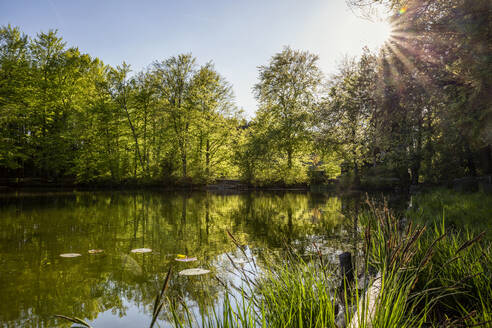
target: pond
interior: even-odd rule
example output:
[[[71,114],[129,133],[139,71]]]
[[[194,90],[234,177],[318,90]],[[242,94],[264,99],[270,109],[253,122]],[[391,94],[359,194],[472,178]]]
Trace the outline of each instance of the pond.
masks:
[[[173,276],[169,292],[178,296],[197,314],[201,309],[217,307],[223,298],[224,288],[215,277],[229,285],[237,283],[233,261],[243,262],[242,254],[228,236],[227,230],[242,244],[248,245],[248,251],[261,267],[263,252],[267,249],[275,251],[287,245],[293,245],[300,250],[309,251],[314,241],[333,251],[334,262],[339,251],[354,250],[354,219],[365,196],[361,195],[341,197],[337,195],[287,192],[260,192],[222,195],[208,192],[179,193],[175,192],[84,192],[32,193],[0,194],[0,327],[50,327],[59,325],[61,321],[53,316],[59,314],[83,318],[96,327],[147,327],[151,320],[153,302],[171,265],[175,273],[185,269],[201,267],[212,272],[199,277]],[[182,255],[198,258],[191,262],[178,262],[174,259]],[[131,253],[136,248],[150,248],[150,253]],[[81,254],[76,257],[63,257],[59,255],[69,253]],[[159,326],[166,326],[164,315]],[[102,250],[91,254],[88,250]]]

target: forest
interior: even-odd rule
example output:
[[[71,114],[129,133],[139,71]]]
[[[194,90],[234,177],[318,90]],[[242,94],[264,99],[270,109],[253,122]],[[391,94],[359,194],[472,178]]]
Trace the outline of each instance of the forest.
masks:
[[[391,18],[393,30],[391,38],[377,51],[364,50],[359,58],[346,58],[341,62],[337,73],[327,76],[321,71],[316,54],[286,46],[266,63],[258,63],[258,79],[252,90],[259,105],[254,117],[248,118],[234,103],[233,87],[210,62],[200,65],[192,53],[180,54],[151,63],[145,70],[135,73],[127,63],[114,67],[106,65],[98,58],[66,43],[55,29],[28,36],[18,27],[7,25],[0,28],[0,178],[3,183],[20,183],[33,180],[51,183],[98,184],[207,184],[219,179],[238,179],[254,185],[310,183],[322,184],[344,173],[346,178],[357,184],[373,177],[392,179],[402,185],[443,182],[466,176],[478,176],[492,173],[492,109],[491,2],[487,0],[408,1],[403,8],[397,0],[383,1],[395,13]],[[375,1],[350,0],[351,6],[362,7]]]

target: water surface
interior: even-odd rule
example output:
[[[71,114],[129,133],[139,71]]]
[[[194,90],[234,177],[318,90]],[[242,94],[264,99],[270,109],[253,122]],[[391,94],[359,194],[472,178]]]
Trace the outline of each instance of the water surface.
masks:
[[[95,327],[147,327],[150,321],[153,302],[168,269],[172,265],[175,272],[188,268],[201,267],[212,270],[210,274],[200,277],[185,277],[173,276],[170,293],[182,299],[198,314],[200,308],[213,307],[220,303],[224,290],[214,277],[219,277],[227,283],[237,283],[229,257],[239,260],[242,256],[225,231],[230,231],[241,244],[248,245],[248,250],[261,266],[262,255],[266,249],[280,249],[287,244],[309,251],[313,242],[322,242],[325,248],[336,252],[353,249],[353,218],[359,207],[360,198],[304,193],[249,193],[234,195],[221,195],[204,192],[190,193],[124,192],[69,192],[65,193],[21,193],[0,196],[0,327],[49,327],[61,324],[52,315],[61,314],[87,319]],[[198,262],[179,263],[174,260],[178,253],[198,257]],[[130,250],[142,247],[151,248],[154,252],[147,254],[132,254]],[[79,258],[61,258],[61,253],[81,253]],[[89,249],[103,249],[102,254],[88,254]],[[167,326],[163,315],[161,326]]]

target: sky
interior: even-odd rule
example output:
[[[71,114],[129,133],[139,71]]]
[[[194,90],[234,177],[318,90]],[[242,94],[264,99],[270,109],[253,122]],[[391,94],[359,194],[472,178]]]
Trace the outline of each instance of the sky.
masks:
[[[36,0],[0,0],[0,25],[10,24],[18,27],[31,37],[42,31],[57,29],[68,46],[77,46],[82,52],[101,59],[106,64],[116,66],[125,61],[136,72],[144,69],[156,60],[160,61],[178,54],[191,52],[200,65],[212,60],[218,72],[233,86],[237,107],[243,108],[247,117],[252,117],[258,106],[251,90],[258,78],[258,66],[267,65],[271,57],[285,46],[308,51],[319,56],[319,66],[327,77],[335,72],[344,55],[359,56],[364,46],[375,49],[383,44],[389,33],[386,23],[374,22],[358,17],[350,10],[344,0],[162,0]]]

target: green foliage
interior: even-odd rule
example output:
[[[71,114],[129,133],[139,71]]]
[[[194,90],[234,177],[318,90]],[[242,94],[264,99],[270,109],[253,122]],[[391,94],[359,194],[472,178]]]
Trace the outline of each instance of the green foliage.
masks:
[[[156,64],[147,71],[131,74],[130,66],[124,63],[115,68],[104,65],[101,61],[79,52],[78,48],[68,48],[55,30],[39,34],[31,41],[16,28],[7,26],[0,29],[0,168],[6,177],[19,179],[40,178],[50,181],[66,179],[80,183],[108,183],[174,181],[180,178],[192,179],[196,182],[205,182],[220,177],[238,176],[237,168],[232,165],[232,157],[240,116],[233,104],[231,87],[215,70],[211,62],[197,69],[194,58],[187,53]]]
[[[317,262],[311,263],[306,263],[302,259],[293,257],[289,260],[281,260],[280,264],[273,264],[276,262],[269,262],[269,269],[258,283],[258,287],[255,291],[258,295],[256,301],[261,303],[264,310],[262,320],[266,321],[268,327],[280,327],[284,326],[295,327],[335,327],[335,313],[336,299],[333,294],[335,290],[335,276],[325,276],[325,270],[329,270]]]
[[[345,61],[338,73],[329,80],[329,90],[324,97],[316,124],[319,134],[317,141],[319,148],[330,148],[337,153],[351,166],[355,176],[360,175],[360,166],[382,166],[387,170],[386,174],[399,179],[400,184],[436,183],[463,176],[474,176],[492,173],[492,139],[489,131],[492,124],[491,107],[491,57],[486,54],[490,37],[490,26],[488,17],[491,9],[490,1],[478,0],[425,1],[421,0],[402,1],[394,0],[382,1],[346,0],[352,7],[365,15],[374,15],[374,6],[383,4],[392,15],[389,21],[394,31],[392,36],[375,55],[365,50],[360,58]]]
[[[330,146],[348,163],[353,164],[355,176],[359,176],[359,168],[364,160],[374,154],[375,142],[372,137],[371,119],[375,109],[375,97],[374,92],[376,71],[375,73],[376,58],[366,50],[358,63],[354,60],[346,60],[340,69],[340,73],[332,78],[330,82],[331,85],[327,96],[324,100],[319,115],[319,127],[322,135],[320,139],[324,144]]]
[[[315,107],[322,76],[321,72],[317,65],[318,57],[307,52],[296,51],[287,47],[280,53],[273,56],[268,66],[259,66],[259,83],[255,85],[255,95],[261,107],[257,113],[257,123],[261,128],[266,129],[271,137],[266,140],[269,146],[287,160],[287,168],[291,170],[293,159],[296,154],[309,139],[309,119]]]
[[[480,240],[484,235],[474,231],[478,230],[464,228],[460,233],[447,228],[444,222],[440,224],[436,223],[430,227],[430,232],[422,238],[420,251],[416,253],[416,258],[422,258],[427,255],[423,250],[430,249],[431,255],[430,264],[425,266],[420,270],[418,280],[415,285],[415,290],[427,290],[430,297],[440,298],[429,307],[429,320],[435,322],[446,322],[450,325],[460,322],[467,324],[474,322],[483,324],[481,317],[490,316],[490,299],[492,299],[491,277],[492,271],[492,257],[490,239],[484,242]],[[417,265],[416,259],[413,265]]]
[[[22,131],[28,115],[18,100],[25,98],[27,90],[24,86],[29,78],[28,74],[28,40],[26,35],[22,34],[18,28],[14,28],[9,25],[0,29],[0,67],[2,68],[0,72],[0,106],[1,110],[0,119],[0,166],[6,167],[12,169],[16,169],[21,166],[21,162],[27,158],[28,154],[26,147],[28,139]]]
[[[17,28],[5,26],[0,29],[0,168],[3,177],[18,179],[41,178],[49,181],[65,179],[82,183],[168,182],[205,183],[221,178],[241,179],[259,185],[274,184],[321,183],[338,175],[340,163],[351,168],[354,186],[391,185],[398,178],[398,184],[438,183],[460,177],[492,174],[492,78],[490,48],[490,0],[409,0],[346,0],[354,8],[371,9],[374,4],[383,4],[388,10],[394,34],[376,54],[365,49],[359,59],[346,59],[336,74],[324,81],[316,55],[287,47],[273,56],[266,65],[259,66],[258,82],[252,91],[260,104],[255,116],[247,123],[233,104],[232,88],[209,62],[199,67],[192,54],[182,54],[154,63],[148,70],[132,74],[129,66],[109,67],[75,48],[68,48],[56,31],[48,31],[30,39]],[[366,176],[368,167],[380,167],[391,181]]]
[[[239,146],[236,152],[236,161],[240,168],[244,179],[257,184],[292,184],[306,182],[309,158],[313,152],[313,134],[311,129],[313,115],[316,109],[321,85],[322,74],[317,65],[318,57],[309,53],[296,50],[286,47],[283,51],[273,56],[268,65],[259,67],[259,81],[254,88],[255,95],[260,105],[255,117],[241,137]]]

